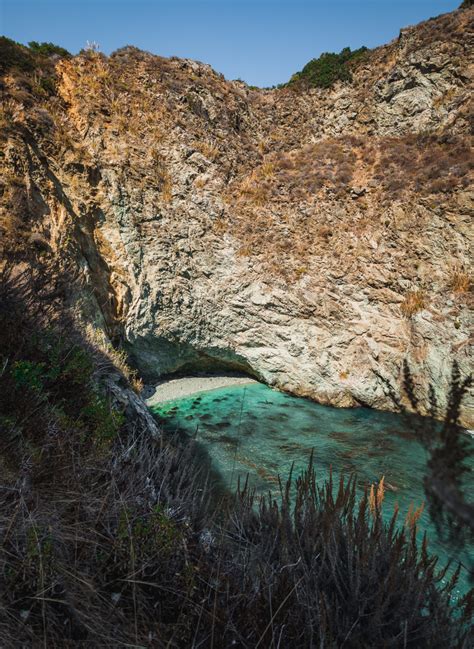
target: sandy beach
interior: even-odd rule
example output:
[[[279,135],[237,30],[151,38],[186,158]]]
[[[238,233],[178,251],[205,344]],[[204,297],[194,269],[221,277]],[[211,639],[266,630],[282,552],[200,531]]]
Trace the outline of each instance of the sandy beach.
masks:
[[[155,393],[145,400],[149,406],[168,401],[186,397],[201,392],[234,385],[240,385],[256,383],[256,381],[248,377],[243,377],[227,375],[219,375],[217,376],[186,377],[162,381],[155,386]]]

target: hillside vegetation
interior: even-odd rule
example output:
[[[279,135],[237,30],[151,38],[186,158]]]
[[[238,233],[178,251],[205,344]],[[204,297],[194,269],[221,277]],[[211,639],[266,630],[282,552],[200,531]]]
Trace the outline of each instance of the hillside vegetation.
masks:
[[[344,48],[340,53],[322,53],[319,58],[313,59],[305,65],[301,71],[294,74],[290,80],[289,85],[302,82],[314,87],[327,88],[331,87],[336,81],[352,81],[351,65],[367,52],[367,48],[364,46],[353,51],[348,47]]]

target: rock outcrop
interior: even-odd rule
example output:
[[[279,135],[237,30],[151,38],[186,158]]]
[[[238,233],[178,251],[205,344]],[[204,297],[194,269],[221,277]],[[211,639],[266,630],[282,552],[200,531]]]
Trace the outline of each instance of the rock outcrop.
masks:
[[[127,348],[147,382],[173,372],[219,367],[238,368],[276,387],[337,406],[367,405],[382,409],[393,409],[386,382],[401,394],[403,362],[409,362],[420,402],[427,408],[430,384],[441,406],[446,404],[453,360],[466,375],[472,360],[472,287],[471,278],[472,214],[471,99],[474,43],[473,10],[467,8],[402,31],[397,41],[372,51],[355,65],[352,83],[339,83],[329,90],[253,89],[241,82],[229,82],[206,65],[187,60],[165,59],[127,47],[108,58],[93,51],[55,64],[56,93],[42,95],[27,76],[11,70],[3,76],[4,208],[26,246],[25,229],[39,254],[61,254],[75,259],[84,283],[84,302],[93,301],[96,321]],[[467,400],[462,418],[466,426],[474,423],[474,403]]]

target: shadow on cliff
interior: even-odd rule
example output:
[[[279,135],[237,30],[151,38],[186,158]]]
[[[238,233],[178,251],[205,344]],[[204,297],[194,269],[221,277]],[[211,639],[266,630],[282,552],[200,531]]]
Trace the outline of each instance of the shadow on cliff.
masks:
[[[380,486],[356,502],[356,479],[317,485],[312,463],[296,481],[296,497],[289,498],[295,482],[291,474],[278,499],[258,498],[247,484],[216,508],[209,491],[208,459],[195,444],[170,442],[153,434],[152,423],[120,404],[116,391],[107,392],[110,382],[126,391],[126,381],[107,356],[82,337],[63,306],[69,288],[58,275],[57,281],[38,271],[3,275],[0,284],[0,541],[0,626],[3,645],[115,647],[120,645],[162,647],[279,647],[344,646],[355,649],[403,646],[410,648],[468,647],[469,598],[454,608],[451,597],[457,580],[442,584],[445,571],[436,569],[436,560],[416,544],[416,524],[398,530],[395,513],[390,525],[384,525],[380,512],[384,494]]]

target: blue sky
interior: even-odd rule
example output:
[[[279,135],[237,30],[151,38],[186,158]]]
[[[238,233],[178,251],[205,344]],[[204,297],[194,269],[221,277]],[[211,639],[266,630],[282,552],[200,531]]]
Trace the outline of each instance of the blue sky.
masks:
[[[54,42],[75,53],[85,46],[87,41],[95,41],[106,54],[124,45],[131,44],[160,55],[187,57],[209,63],[229,79],[241,78],[253,85],[267,86],[286,81],[309,60],[324,51],[338,51],[347,45],[354,48],[364,45],[372,47],[388,42],[398,35],[400,28],[457,8],[462,0],[0,0],[0,33],[23,43],[33,40]]]

